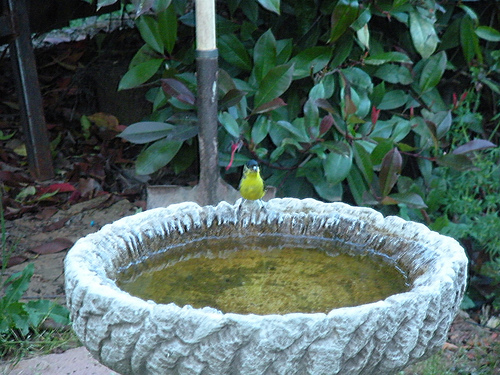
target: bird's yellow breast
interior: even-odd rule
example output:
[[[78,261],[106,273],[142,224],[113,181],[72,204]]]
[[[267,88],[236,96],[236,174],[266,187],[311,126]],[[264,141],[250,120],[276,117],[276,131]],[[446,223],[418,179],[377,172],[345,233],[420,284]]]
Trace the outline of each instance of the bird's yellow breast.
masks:
[[[261,199],[265,195],[264,182],[260,176],[258,172],[250,171],[246,171],[241,181],[240,186],[240,194],[244,199],[253,200]]]

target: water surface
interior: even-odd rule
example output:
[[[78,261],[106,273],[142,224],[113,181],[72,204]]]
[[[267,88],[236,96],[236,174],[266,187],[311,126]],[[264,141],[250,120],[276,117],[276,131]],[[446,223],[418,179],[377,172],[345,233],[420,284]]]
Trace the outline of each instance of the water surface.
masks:
[[[337,249],[328,242],[301,247],[296,244],[278,245],[279,238],[274,238],[267,243],[260,237],[258,241],[225,240],[209,239],[195,242],[175,249],[171,249],[124,269],[119,275],[117,283],[122,289],[135,296],[160,303],[175,303],[180,306],[190,305],[196,308],[211,306],[224,312],[266,314],[300,312],[306,313],[327,312],[334,308],[352,306],[378,301],[391,295],[407,291],[407,280],[403,272],[381,255],[370,253],[366,255],[355,255],[346,253],[345,248]]]

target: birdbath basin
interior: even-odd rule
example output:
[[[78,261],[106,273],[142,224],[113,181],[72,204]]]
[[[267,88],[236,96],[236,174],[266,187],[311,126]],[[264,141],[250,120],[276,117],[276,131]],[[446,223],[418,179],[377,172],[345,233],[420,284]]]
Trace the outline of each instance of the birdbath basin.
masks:
[[[354,207],[340,203],[324,203],[311,199],[271,199],[265,204],[238,201],[233,205],[223,202],[215,206],[202,206],[189,202],[151,210],[121,219],[78,241],[69,252],[65,261],[66,294],[75,333],[93,356],[106,366],[121,374],[198,374],[203,375],[320,374],[391,374],[436,352],[444,343],[448,329],[459,307],[466,285],[467,259],[463,250],[456,241],[431,231],[423,225],[393,217],[384,217],[373,209]],[[173,252],[179,261],[194,257],[183,253],[184,247],[210,239],[221,239],[223,243],[237,243],[244,238],[276,238],[285,245],[303,243],[305,248],[312,243],[336,243],[350,255],[363,256],[379,255],[406,274],[407,290],[369,303],[317,312],[302,312],[258,314],[222,311],[212,306],[194,308],[188,304],[160,303],[131,295],[118,286],[117,280],[125,268],[147,261],[158,254]]]

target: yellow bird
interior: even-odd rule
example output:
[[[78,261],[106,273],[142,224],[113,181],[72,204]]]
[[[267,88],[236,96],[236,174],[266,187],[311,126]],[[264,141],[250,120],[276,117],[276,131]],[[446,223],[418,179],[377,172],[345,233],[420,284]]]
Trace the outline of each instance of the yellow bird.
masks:
[[[258,164],[255,160],[249,160],[244,167],[243,175],[239,186],[239,190],[241,195],[244,199],[251,200],[257,200],[262,198],[265,193],[265,189],[264,182],[260,174],[260,170]]]

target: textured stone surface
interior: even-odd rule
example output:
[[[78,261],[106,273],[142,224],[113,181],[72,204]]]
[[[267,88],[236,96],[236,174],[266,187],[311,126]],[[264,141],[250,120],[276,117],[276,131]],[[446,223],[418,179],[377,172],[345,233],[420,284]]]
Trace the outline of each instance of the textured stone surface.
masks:
[[[185,203],[152,210],[122,219],[78,241],[68,254],[65,263],[67,301],[78,337],[95,357],[103,364],[122,374],[203,375],[320,374],[391,374],[411,363],[427,357],[440,348],[461,301],[465,289],[467,260],[463,250],[455,240],[440,235],[419,224],[405,221],[396,217],[384,217],[372,209],[352,207],[341,203],[323,203],[310,199],[302,200],[288,198],[271,200],[263,205],[250,202],[201,207],[193,203]],[[245,236],[251,234],[329,238],[336,238],[359,246],[360,253],[371,249],[389,256],[408,273],[411,290],[371,304],[331,310],[328,314],[244,315],[223,313],[209,307],[202,309],[158,304],[131,296],[118,288],[113,281],[119,269],[165,247],[210,236]]]

